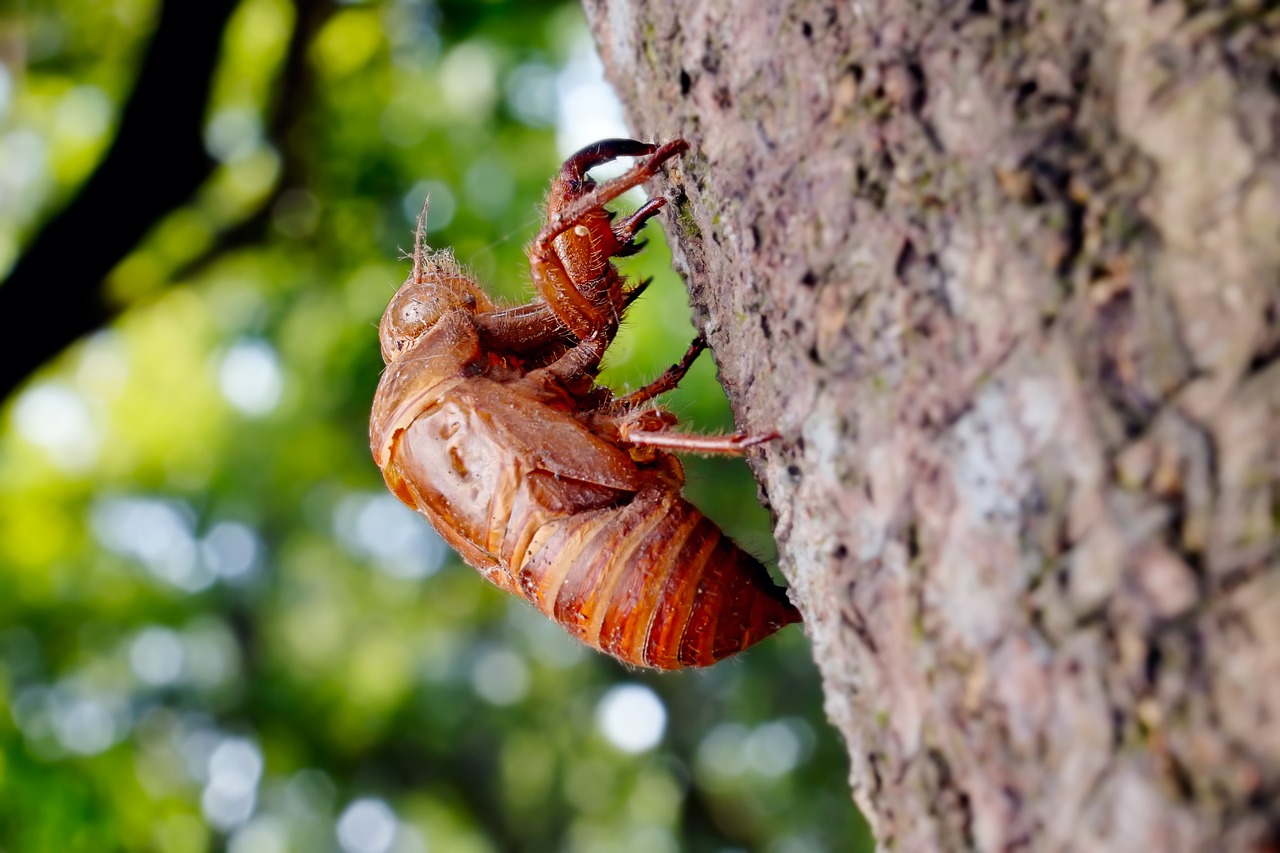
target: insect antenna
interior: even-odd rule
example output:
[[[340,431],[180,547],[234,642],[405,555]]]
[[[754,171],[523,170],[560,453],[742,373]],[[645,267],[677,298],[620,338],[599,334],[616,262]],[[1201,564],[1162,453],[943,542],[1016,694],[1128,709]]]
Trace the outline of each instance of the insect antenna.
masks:
[[[415,280],[420,280],[424,269],[426,257],[427,246],[427,222],[430,198],[429,193],[424,200],[422,209],[418,216],[414,234],[415,242],[413,256],[413,276]]]

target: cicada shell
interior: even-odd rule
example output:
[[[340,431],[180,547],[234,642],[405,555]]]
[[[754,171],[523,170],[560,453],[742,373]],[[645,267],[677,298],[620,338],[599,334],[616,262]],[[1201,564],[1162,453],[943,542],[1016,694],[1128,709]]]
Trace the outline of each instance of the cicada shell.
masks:
[[[386,368],[376,392],[371,419],[371,450],[391,492],[430,521],[440,535],[489,582],[524,598],[585,643],[630,664],[667,669],[708,665],[741,651],[801,617],[762,565],[682,497],[683,471],[672,449],[735,453],[774,436],[690,436],[671,431],[676,418],[651,403],[655,396],[674,387],[704,345],[696,340],[683,361],[646,388],[622,397],[595,383],[595,374],[626,307],[644,287],[627,283],[609,259],[638,250],[635,234],[666,202],[658,197],[616,224],[604,204],[658,172],[661,164],[688,148],[680,139],[659,147],[630,140],[606,140],[569,157],[551,189],[547,223],[528,250],[539,298],[525,305],[500,309],[447,252],[428,253],[420,224],[412,273],[390,302],[379,329]],[[618,156],[647,157],[623,176],[598,186],[586,170]]]

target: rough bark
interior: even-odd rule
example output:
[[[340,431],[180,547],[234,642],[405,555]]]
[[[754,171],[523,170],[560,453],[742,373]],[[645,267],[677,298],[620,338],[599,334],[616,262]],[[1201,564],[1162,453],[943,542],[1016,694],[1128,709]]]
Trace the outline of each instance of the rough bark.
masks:
[[[585,2],[607,71],[643,138],[687,137],[694,148],[677,169],[668,233],[742,428],[785,433],[755,466],[773,513],[782,569],[793,586],[824,680],[828,713],[849,744],[853,793],[882,843],[897,849],[1252,849],[1280,844],[1280,55],[1280,12],[1273,3],[1112,0],[781,2]]]

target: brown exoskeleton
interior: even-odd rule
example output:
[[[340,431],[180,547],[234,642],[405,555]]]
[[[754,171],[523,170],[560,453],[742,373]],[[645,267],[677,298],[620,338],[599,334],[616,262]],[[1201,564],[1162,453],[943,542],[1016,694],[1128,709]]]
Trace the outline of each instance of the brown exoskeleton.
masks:
[[[763,567],[681,496],[683,469],[671,450],[736,453],[775,436],[698,436],[671,432],[675,416],[650,404],[656,396],[675,387],[705,345],[697,339],[680,362],[644,388],[620,397],[595,382],[596,373],[624,310],[645,285],[630,286],[610,260],[640,249],[635,233],[667,203],[657,197],[617,223],[603,205],[658,173],[662,163],[688,149],[683,139],[657,146],[630,140],[604,140],[569,157],[551,188],[545,225],[527,251],[540,298],[518,307],[499,308],[446,252],[428,253],[420,221],[411,274],[388,305],[379,329],[385,369],[375,397],[371,420],[371,448],[388,486],[404,503],[424,515],[465,560],[495,585],[525,598],[583,641],[628,663],[667,669],[709,665],[755,643],[801,617]],[[586,171],[621,156],[646,157],[621,176],[597,186]]]

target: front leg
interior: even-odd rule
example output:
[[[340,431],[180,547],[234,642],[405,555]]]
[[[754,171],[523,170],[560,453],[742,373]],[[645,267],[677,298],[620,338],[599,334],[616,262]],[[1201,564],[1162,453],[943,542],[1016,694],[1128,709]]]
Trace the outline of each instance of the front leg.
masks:
[[[659,172],[662,163],[688,149],[684,140],[675,140],[658,147],[629,140],[607,140],[580,151],[567,160],[548,197],[548,220],[528,249],[533,282],[555,316],[580,340],[617,322],[625,299],[624,281],[611,264],[611,258],[635,252],[635,232],[666,203],[655,199],[614,227],[604,205]],[[653,152],[618,178],[596,185],[586,174],[586,169],[617,156]]]
[[[555,238],[577,224],[589,214],[659,173],[662,163],[688,150],[689,146],[685,140],[676,138],[655,149],[652,145],[626,140],[611,140],[588,147],[566,161],[566,168],[587,152],[593,155],[585,160],[595,166],[624,155],[625,152],[599,148],[609,143],[630,143],[653,152],[649,158],[636,164],[620,176],[598,185],[583,179],[576,169],[574,180],[578,185],[560,186],[560,182],[565,180],[564,169],[552,192],[551,205],[547,222],[534,241],[532,251],[547,252]]]
[[[585,293],[599,289],[598,285],[592,286],[587,282],[574,282],[565,269],[558,255],[549,247],[549,251],[530,250],[531,272],[532,280],[548,308],[562,325],[566,328],[580,341],[584,341],[613,322],[616,328],[618,317],[612,316],[594,303]]]

